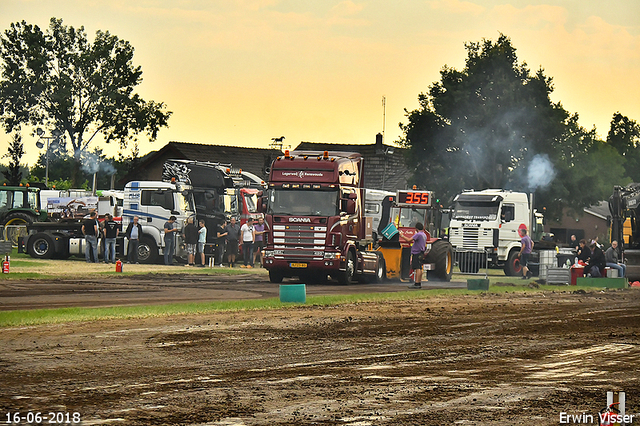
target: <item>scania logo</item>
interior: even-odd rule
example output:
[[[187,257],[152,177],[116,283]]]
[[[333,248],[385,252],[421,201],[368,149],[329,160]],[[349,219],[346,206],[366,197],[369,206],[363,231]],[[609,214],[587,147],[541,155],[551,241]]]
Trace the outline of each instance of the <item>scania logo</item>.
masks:
[[[309,218],[289,217],[289,222],[311,222],[311,219]]]

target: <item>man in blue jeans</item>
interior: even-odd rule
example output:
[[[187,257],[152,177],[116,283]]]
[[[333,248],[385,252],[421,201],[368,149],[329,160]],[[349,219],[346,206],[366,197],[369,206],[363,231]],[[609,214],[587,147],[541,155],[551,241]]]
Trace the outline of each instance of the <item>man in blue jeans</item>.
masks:
[[[85,219],[82,226],[82,231],[85,238],[86,243],[85,254],[85,258],[87,263],[98,263],[98,224],[96,219],[97,215],[95,211],[91,211],[89,219]]]
[[[125,234],[128,239],[129,252],[129,263],[135,264],[139,263],[138,260],[138,253],[139,241],[142,235],[142,227],[139,223],[139,217],[134,215],[133,221],[129,223]]]
[[[165,265],[173,265],[173,260],[175,248],[175,233],[179,231],[175,223],[176,217],[171,215],[169,219],[164,225],[164,241],[165,245],[164,252],[164,259]]]
[[[116,240],[119,233],[119,227],[118,223],[114,221],[111,214],[107,213],[105,216],[104,230],[105,246],[105,250],[104,257],[105,263],[115,263],[116,259]]]

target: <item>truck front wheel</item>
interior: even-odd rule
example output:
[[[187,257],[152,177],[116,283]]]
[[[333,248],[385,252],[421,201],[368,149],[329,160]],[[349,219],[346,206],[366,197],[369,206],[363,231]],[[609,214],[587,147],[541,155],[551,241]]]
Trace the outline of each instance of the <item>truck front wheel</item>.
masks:
[[[29,241],[29,252],[32,257],[42,259],[50,259],[54,256],[55,252],[55,247],[53,239],[51,236],[45,233],[36,233]]]
[[[520,263],[520,259],[518,256],[518,251],[513,250],[510,254],[504,268],[505,275],[510,276],[517,276],[522,274],[522,267]]]
[[[269,278],[271,283],[281,283],[283,280],[284,276],[282,272],[274,270],[269,270]]]
[[[345,271],[340,273],[338,277],[338,282],[342,285],[348,285],[353,281],[355,274],[356,267],[355,258],[353,253],[350,249],[347,253],[345,261]]]
[[[145,237],[141,239],[138,247],[138,259],[140,263],[147,264],[152,264],[157,263],[159,255],[157,246],[153,239]]]

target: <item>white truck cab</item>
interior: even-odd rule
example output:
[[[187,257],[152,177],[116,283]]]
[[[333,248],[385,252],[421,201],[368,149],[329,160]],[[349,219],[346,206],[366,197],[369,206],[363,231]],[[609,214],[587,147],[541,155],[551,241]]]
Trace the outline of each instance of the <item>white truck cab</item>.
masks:
[[[123,233],[135,215],[138,216],[144,234],[140,240],[139,253],[139,262],[144,263],[155,263],[164,252],[164,225],[172,215],[177,218],[176,222],[180,230],[184,227],[188,218],[195,215],[195,209],[190,186],[185,184],[156,181],[133,181],[126,184],[124,194],[122,219]],[[175,256],[180,257],[187,257],[179,232],[176,238],[176,249]]]
[[[452,245],[456,250],[485,251],[489,257],[489,264],[495,266],[504,266],[506,275],[514,275],[518,272],[514,270],[516,255],[520,251],[521,239],[518,230],[522,227],[526,227],[532,239],[536,239],[536,229],[541,227],[536,226],[532,235],[531,223],[542,222],[542,215],[532,214],[527,193],[507,191],[500,189],[486,189],[481,191],[465,191],[455,197],[450,225],[449,238]]]

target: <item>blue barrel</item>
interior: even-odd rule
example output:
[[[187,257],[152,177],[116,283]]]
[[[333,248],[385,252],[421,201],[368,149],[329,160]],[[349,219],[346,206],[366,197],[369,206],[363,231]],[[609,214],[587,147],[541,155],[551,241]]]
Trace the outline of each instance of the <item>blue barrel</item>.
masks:
[[[279,286],[279,291],[280,301],[283,302],[306,303],[306,284],[283,284]]]

